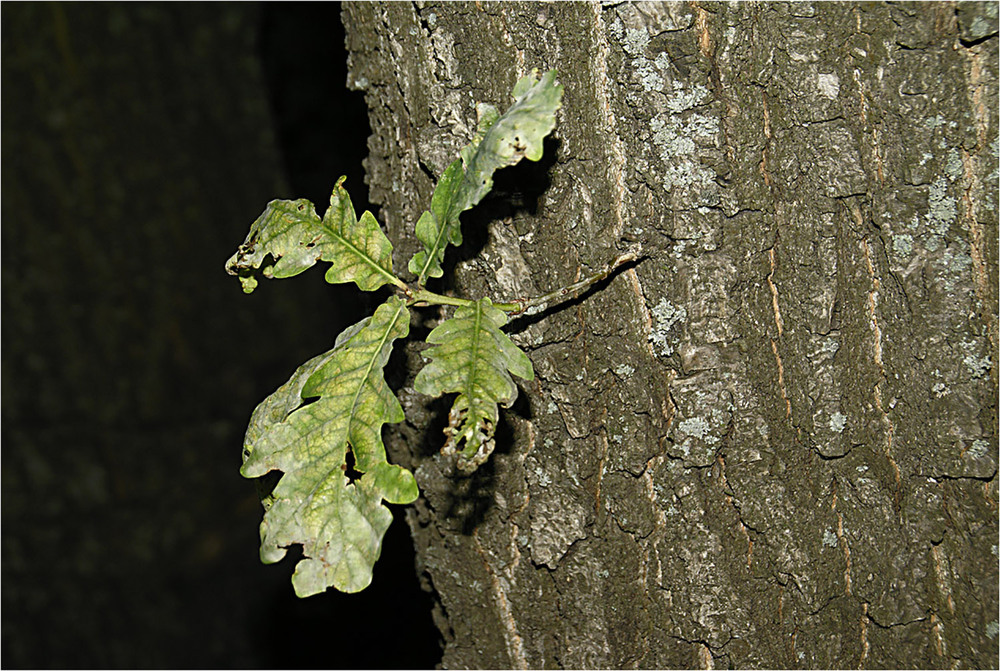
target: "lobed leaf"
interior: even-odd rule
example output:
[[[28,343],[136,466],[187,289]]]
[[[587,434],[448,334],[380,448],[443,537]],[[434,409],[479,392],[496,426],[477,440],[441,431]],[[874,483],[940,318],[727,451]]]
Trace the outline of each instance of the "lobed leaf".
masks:
[[[422,284],[427,277],[440,277],[443,273],[442,264],[447,244],[460,245],[462,240],[459,217],[461,213],[477,204],[492,188],[494,171],[516,163],[523,157],[536,162],[543,155],[543,140],[555,127],[555,114],[560,106],[563,87],[555,82],[556,70],[550,70],[539,79],[536,71],[520,79],[515,86],[513,94],[515,102],[502,116],[490,105],[482,104],[477,107],[479,118],[477,132],[471,143],[461,150],[460,157],[448,167],[435,189],[430,210],[421,215],[416,228],[417,239],[425,246],[411,260],[408,266]]]
[[[409,313],[403,301],[393,296],[377,309],[374,315],[343,331],[334,348],[302,365],[286,384],[262,402],[254,412],[245,438],[243,476],[253,479],[277,470],[283,473],[265,502],[266,511],[261,527],[261,558],[266,564],[281,560],[289,546],[301,543],[304,553],[291,580],[300,598],[321,592],[331,586],[343,592],[356,592],[368,586],[392,513],[381,503],[411,503],[419,493],[411,472],[387,462],[381,435],[382,424],[402,422],[404,416],[400,403],[386,384],[382,373],[395,339],[408,335]],[[355,470],[363,475],[352,482],[347,473],[347,450],[353,454]],[[317,399],[305,405],[304,399]]]
[[[413,386],[418,392],[432,396],[458,392],[451,411],[445,453],[450,454],[464,441],[464,447],[460,450],[458,465],[461,470],[471,471],[486,460],[493,449],[493,435],[498,417],[498,402],[509,407],[516,398],[517,390],[510,373],[527,380],[534,379],[530,359],[500,329],[507,321],[507,316],[495,307],[487,297],[467,306],[459,307],[453,316],[432,330],[427,339],[434,347],[429,350],[430,361],[417,375]]]
[[[361,290],[372,291],[388,283],[400,284],[392,270],[392,246],[372,214],[366,210],[358,221],[349,195],[342,185],[346,178],[341,176],[331,194],[330,205],[321,221],[311,201],[305,199],[272,201],[252,225],[246,240],[226,263],[226,272],[239,277],[246,293],[252,292],[258,283],[253,272],[259,268],[266,278],[284,278],[297,275],[322,260],[331,264],[324,277],[328,283],[355,282]],[[273,261],[262,266],[269,255]]]

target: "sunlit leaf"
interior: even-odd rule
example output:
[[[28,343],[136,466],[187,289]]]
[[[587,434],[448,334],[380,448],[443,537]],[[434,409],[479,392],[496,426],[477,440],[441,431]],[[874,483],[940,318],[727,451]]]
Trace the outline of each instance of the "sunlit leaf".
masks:
[[[402,422],[404,415],[398,400],[386,384],[382,372],[390,354],[393,341],[408,334],[409,312],[399,298],[391,298],[370,317],[344,331],[333,349],[307,362],[254,412],[246,435],[242,473],[245,477],[259,477],[276,470],[283,474],[265,502],[266,510],[261,529],[261,558],[266,564],[280,560],[290,545],[302,544],[304,558],[298,563],[292,581],[299,597],[323,592],[329,585],[346,592],[360,591],[370,583],[373,565],[379,556],[383,536],[391,521],[391,513],[381,502],[408,503],[416,499],[419,490],[410,471],[387,463],[380,430],[385,423]],[[348,469],[348,451],[353,457],[353,468],[360,476],[352,482]]]

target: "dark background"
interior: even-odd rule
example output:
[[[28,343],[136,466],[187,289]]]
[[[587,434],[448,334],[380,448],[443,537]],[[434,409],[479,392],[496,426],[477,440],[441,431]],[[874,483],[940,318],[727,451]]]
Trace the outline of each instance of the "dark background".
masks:
[[[322,212],[336,178],[344,173],[357,210],[368,207],[362,164],[368,131],[363,95],[348,91],[339,4],[2,4],[2,660],[2,667],[240,667],[417,668],[434,666],[440,659],[439,636],[430,619],[431,599],[419,589],[408,531],[398,508],[370,588],[356,596],[331,593],[299,601],[290,587],[291,559],[271,567],[259,563],[257,527],[262,513],[253,484],[238,475],[243,431],[253,407],[310,357],[328,348],[339,329],[363,316],[363,307],[350,287],[325,285],[317,268],[287,282],[264,282],[248,297],[222,267],[270,198],[310,197]]]

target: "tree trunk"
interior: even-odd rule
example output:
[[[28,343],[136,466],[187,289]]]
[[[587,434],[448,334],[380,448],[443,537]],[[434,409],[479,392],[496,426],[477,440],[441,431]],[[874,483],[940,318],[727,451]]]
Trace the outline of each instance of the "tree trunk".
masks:
[[[464,218],[465,246],[444,279],[459,295],[503,299],[537,295],[571,282],[640,241],[647,256],[586,295],[538,317],[515,319],[509,329],[533,361],[536,377],[505,417],[496,455],[472,478],[461,478],[435,450],[442,444],[440,409],[405,386],[400,393],[412,422],[392,436],[394,459],[415,468],[423,496],[408,515],[423,580],[436,592],[446,667],[995,667],[997,663],[997,18],[993,3],[943,4],[486,3],[346,4],[351,86],[365,90],[373,133],[366,171],[401,268],[416,248],[412,227],[447,164],[473,135],[477,100],[506,108],[514,81],[533,68],[557,68],[566,92],[546,160],[501,172],[493,196]]]

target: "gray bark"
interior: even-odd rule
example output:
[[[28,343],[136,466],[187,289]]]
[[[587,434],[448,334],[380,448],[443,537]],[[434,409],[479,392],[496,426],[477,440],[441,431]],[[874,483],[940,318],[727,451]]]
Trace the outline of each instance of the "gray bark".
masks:
[[[546,161],[508,170],[493,197],[463,219],[469,248],[446,276],[446,287],[469,297],[533,296],[569,283],[639,240],[649,257],[576,302],[510,326],[516,341],[528,350],[537,374],[505,419],[499,451],[472,479],[460,478],[440,455],[440,410],[405,387],[400,391],[412,422],[392,436],[393,458],[416,469],[423,496],[408,515],[422,578],[436,594],[446,667],[995,667],[997,663],[997,7],[991,4],[435,3],[346,4],[344,14],[351,57],[349,84],[366,92],[373,132],[367,166],[372,203],[379,204],[401,269],[417,247],[411,230],[444,168],[473,134],[476,100],[506,107],[514,81],[532,68],[557,68],[566,92]]]

